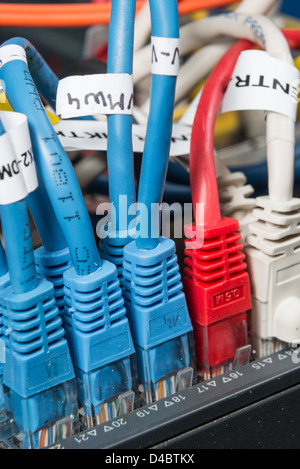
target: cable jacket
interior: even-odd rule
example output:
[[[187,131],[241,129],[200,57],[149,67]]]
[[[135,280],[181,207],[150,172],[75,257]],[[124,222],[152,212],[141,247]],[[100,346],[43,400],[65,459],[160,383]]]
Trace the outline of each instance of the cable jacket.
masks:
[[[221,220],[218,190],[215,168],[214,157],[214,137],[215,123],[223,96],[230,80],[237,60],[241,52],[253,47],[252,43],[245,41],[239,41],[233,46],[229,50],[215,68],[205,84],[198,106],[194,121],[191,139],[190,162],[190,176],[192,195],[193,207],[196,223],[200,224],[200,220],[197,215],[199,207],[204,216],[203,222],[206,228],[217,226]]]
[[[155,226],[155,219],[158,224],[158,216],[152,216],[152,204],[160,204],[162,200],[165,183],[168,164],[173,122],[174,102],[176,82],[176,77],[172,76],[152,75],[150,98],[150,108],[141,171],[138,196],[138,203],[146,208],[145,214],[148,231],[148,237],[138,237],[136,241],[137,245],[140,249],[153,249],[159,244],[159,226]],[[152,35],[161,37],[172,38],[179,38],[179,30],[178,9],[176,0],[167,0],[163,2],[159,0],[150,0],[150,7],[152,27]]]
[[[0,276],[5,275],[8,267],[11,279],[11,282],[14,293],[24,293],[33,290],[37,285],[37,281],[35,269],[33,249],[31,235],[29,220],[25,201],[20,201],[15,203],[0,206],[0,213],[6,253],[6,258],[2,243],[0,243]],[[0,136],[6,132],[0,119]]]
[[[110,115],[107,117],[108,131],[108,138],[107,155],[108,165],[110,202],[115,208],[116,218],[112,220],[114,230],[121,231],[126,231],[128,227],[128,223],[118,216],[120,212],[120,196],[126,196],[126,207],[121,207],[129,214],[129,207],[136,202],[134,169],[132,139],[132,116],[128,115]],[[107,73],[119,73],[132,74],[133,49],[135,10],[135,0],[112,0],[111,20],[109,30],[108,52]]]
[[[13,292],[16,294],[30,292],[37,286],[37,281],[30,227],[27,209],[25,201],[20,201],[15,203],[7,205],[2,205],[0,209],[2,227],[4,238],[7,260]]]
[[[97,24],[108,24],[110,20],[110,4],[105,4],[59,5],[43,4],[45,5],[28,4],[24,5],[16,4],[10,4],[0,3],[0,10],[1,11],[0,22],[1,26],[42,27],[84,27]],[[183,15],[194,12],[200,9],[206,9],[223,7],[237,2],[234,0],[187,0],[179,3],[179,13]],[[137,0],[137,11],[138,13],[145,3]]]
[[[43,245],[46,251],[54,252],[59,251],[67,247],[66,241],[60,226],[57,220],[43,181],[37,168],[38,181],[39,183],[38,188],[27,196],[26,202],[33,218],[41,239]]]

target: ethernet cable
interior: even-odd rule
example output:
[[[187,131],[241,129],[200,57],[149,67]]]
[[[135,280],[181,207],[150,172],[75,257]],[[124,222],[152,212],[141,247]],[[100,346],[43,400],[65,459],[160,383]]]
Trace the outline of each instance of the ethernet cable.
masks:
[[[4,82],[7,97],[12,108],[27,115],[33,149],[38,167],[56,216],[64,235],[71,257],[72,267],[64,271],[65,305],[64,326],[74,366],[80,408],[83,415],[83,424],[91,426],[103,419],[112,418],[132,408],[134,399],[134,372],[132,368],[134,352],[128,321],[125,315],[124,303],[115,266],[101,258],[97,248],[91,223],[74,170],[54,130],[41,101],[27,65],[22,55],[23,48],[18,44],[14,45],[12,40],[0,48],[0,54],[5,47],[14,47],[17,57],[3,64],[0,70],[0,79]],[[107,373],[111,370],[109,383],[103,387],[102,379]]]
[[[111,207],[112,219],[104,236],[100,241],[101,256],[117,265],[119,278],[122,284],[123,258],[123,248],[133,239],[128,229],[131,221],[130,208],[136,205],[136,194],[132,138],[132,126],[133,120],[132,115],[107,115],[108,138],[107,145],[107,157],[109,184],[109,196]],[[108,51],[107,72],[112,74],[121,73],[132,75],[133,48],[135,15],[135,0],[112,0],[111,20],[109,30]],[[122,217],[121,213],[126,213],[128,217]]]
[[[47,192],[45,188],[44,182],[39,170],[38,171],[39,185],[38,189],[27,197],[27,204],[36,224],[37,228],[42,240],[43,246],[37,249],[35,253],[36,264],[39,277],[45,278],[55,284],[55,295],[62,319],[64,317],[63,312],[64,307],[63,292],[63,274],[71,265],[70,252],[65,239],[54,212]],[[5,45],[18,45],[25,50],[28,61],[33,78],[34,83],[37,82],[39,90],[43,97],[50,106],[55,107],[56,93],[59,80],[42,57],[30,42],[23,38],[16,38],[6,42]],[[35,151],[40,151],[38,146]],[[44,216],[47,212],[47,218]]]
[[[55,110],[57,89],[59,83],[59,79],[35,47],[27,39],[20,37],[16,37],[5,42],[2,46],[7,45],[18,45],[24,49],[26,53],[26,57],[32,78],[41,96],[50,107],[50,108]],[[79,120],[93,119],[90,115],[86,117],[80,117]]]
[[[44,183],[41,177],[39,177],[39,186],[36,192],[29,195],[27,199],[27,203],[37,226],[40,235],[42,240],[43,246],[35,251],[35,258],[39,276],[46,278],[54,284],[57,303],[62,318],[64,317],[63,282],[63,274],[71,265],[70,252],[56,218],[44,187]],[[23,38],[15,38],[6,42],[5,45],[16,44],[24,48],[33,80],[37,85],[39,92],[48,104],[55,109],[57,86],[58,88],[59,79],[33,45],[27,40]],[[47,212],[47,219],[44,217]]]
[[[58,222],[39,171],[37,171],[39,184],[36,190],[28,195],[26,199],[26,203],[33,218],[36,227],[42,241],[42,245],[36,248],[34,254],[37,273],[38,278],[44,278],[53,284],[55,300],[62,320],[64,323],[64,286],[63,275],[65,271],[71,267],[71,262],[70,251],[68,247],[62,230]]]
[[[218,184],[221,215],[237,219],[239,223],[239,231],[241,235],[241,240],[244,247],[246,246],[246,238],[249,233],[248,226],[250,222],[254,220],[253,209],[255,206],[255,199],[251,197],[254,192],[254,188],[247,183],[247,179],[241,170],[239,172],[232,173],[226,165],[221,159],[218,151],[215,151],[215,160],[216,176]],[[192,102],[180,119],[179,122],[185,125],[192,126],[204,84],[197,93]],[[189,154],[184,157],[178,157],[178,161],[183,166],[187,173],[189,173]],[[218,115],[214,131],[215,141],[217,138],[217,129],[218,123],[222,117],[227,117],[224,124],[227,124],[228,116],[232,115],[227,113]]]
[[[27,200],[27,204],[35,222],[42,241],[43,245],[35,251],[36,264],[39,277],[45,278],[55,284],[55,295],[57,304],[62,318],[64,305],[63,296],[63,271],[70,267],[70,253],[61,229],[58,223],[39,171],[37,171],[39,180],[39,185],[36,191],[28,195]],[[26,51],[28,60],[34,81],[38,83],[39,90],[50,106],[55,106],[56,94],[58,83],[58,79],[51,69],[31,43],[23,38],[15,38],[12,42],[8,41],[7,44],[17,44],[23,47]],[[47,218],[44,216],[47,212]]]
[[[63,433],[71,435],[76,425],[77,403],[74,390],[74,373],[69,351],[55,303],[52,285],[46,281],[37,281],[30,227],[25,199],[13,203],[1,205],[0,212],[10,281],[10,285],[1,291],[0,302],[2,321],[2,336],[5,346],[5,362],[3,366],[3,380],[7,406],[13,416],[15,428],[13,436],[22,448],[39,448],[44,444],[42,435],[47,435],[47,443],[59,442],[59,435]],[[6,149],[10,147],[7,135],[4,131],[1,138],[6,138]]]
[[[88,26],[96,24],[108,24],[110,20],[111,7],[109,3],[105,4],[77,4],[73,5],[31,4],[19,5],[21,4],[11,4],[0,3],[1,14],[0,23],[3,26],[13,26],[50,27],[79,27]],[[185,0],[178,4],[180,14],[184,15],[200,9],[217,8],[225,5],[229,5],[236,2],[236,0]],[[144,5],[144,1],[137,1],[136,7],[138,12]]]
[[[18,57],[18,59],[5,63],[0,70],[0,77],[3,82],[8,100],[12,108],[27,115],[34,154],[49,197],[58,221],[62,227],[65,238],[70,250],[72,261],[79,275],[86,275],[96,270],[101,264],[99,253],[96,247],[90,222],[74,170],[57,137],[46,113],[26,63]],[[15,46],[13,40],[6,43],[0,49],[7,47],[16,47],[18,51],[23,49],[17,38]]]
[[[189,28],[200,26],[202,19],[200,20],[189,22],[181,26],[180,31],[181,43],[180,55],[184,57],[195,52],[199,54],[199,60],[203,58],[203,66],[205,70],[203,73],[199,70],[200,75],[198,75],[198,66],[196,75],[197,81],[188,89],[191,89],[200,83],[207,75],[221,58],[228,48],[232,45],[232,42],[225,45],[225,51],[221,43],[209,44],[209,40],[205,38],[202,40],[189,34]],[[135,84],[150,75],[150,68],[149,61],[151,57],[151,47],[147,45],[135,53],[133,69]],[[267,14],[270,9],[275,6],[278,0],[266,0],[262,1],[256,0],[243,0],[234,11],[246,12],[250,14]],[[178,86],[181,88],[180,82],[186,77],[186,69],[188,77],[192,80],[191,68],[187,70],[184,63],[183,63],[178,76]],[[210,59],[209,50],[214,54],[210,66]],[[203,49],[199,49],[202,45]],[[176,99],[176,103],[180,99]]]
[[[249,360],[248,313],[251,308],[251,297],[249,277],[246,271],[245,254],[242,253],[241,235],[237,233],[239,225],[235,219],[223,217],[220,211],[219,199],[214,158],[214,127],[223,95],[231,78],[237,58],[242,51],[253,47],[250,42],[240,41],[229,50],[218,64],[206,82],[197,109],[192,131],[190,161],[190,176],[193,208],[195,220],[193,224],[185,226],[185,275],[183,283],[194,331],[196,361],[199,380],[206,380],[232,369],[236,364],[236,358],[243,359],[243,353]]]
[[[203,39],[203,45],[198,42],[197,46],[190,50],[189,42],[198,41],[189,34],[191,24],[181,27],[181,33],[183,38],[183,42],[186,46],[187,53],[192,53],[182,66],[180,74],[178,78],[178,84],[175,99],[175,103],[179,102],[186,94],[190,90],[209,74],[213,68],[233,43],[232,39],[226,38],[221,42],[215,36],[211,43],[207,44],[208,38]],[[255,15],[259,14],[269,16],[269,11],[273,12],[274,6],[278,5],[278,1],[268,0],[262,2],[256,1],[244,0],[235,10],[235,12]],[[197,22],[197,23],[201,29],[201,23]],[[193,73],[189,72],[193,69]],[[201,67],[198,66],[201,62]]]
[[[268,141],[267,146],[268,150],[269,192],[270,199],[278,200],[287,200],[291,197],[293,185],[294,139],[294,121],[285,116],[275,113],[268,113],[267,118],[267,123]],[[289,63],[293,63],[291,52],[287,42],[280,30],[267,18],[260,15],[251,17],[260,25],[264,34],[264,39],[262,42],[245,23],[246,15],[242,13],[234,13],[234,19],[228,15],[221,15],[201,20],[201,36],[208,38],[215,37],[216,34],[226,34],[237,38],[243,37],[252,41],[268,51],[271,55]],[[281,167],[281,155],[286,153],[286,170],[282,174]],[[282,128],[285,135],[278,138],[282,132]],[[194,30],[195,36],[200,33]]]
[[[249,178],[253,181],[252,173],[255,173],[255,168],[250,168],[244,171],[242,167],[238,167],[232,168],[232,172],[225,166],[223,161],[219,161],[224,157],[218,151],[215,156],[220,201],[223,215],[232,217],[238,219],[240,226],[239,232],[241,232],[243,245],[246,246],[247,242],[246,240],[249,233],[249,224],[256,219],[252,211],[255,206],[255,199],[250,197],[254,192],[253,187],[246,183]],[[292,49],[297,49],[299,46],[299,31],[291,29],[282,31],[289,44]],[[185,115],[189,115],[189,108],[182,117],[181,121],[185,123]],[[194,102],[190,105],[193,110],[195,106]],[[259,175],[263,171],[264,166],[259,171]],[[250,175],[246,179],[244,172]],[[200,93],[195,99],[199,101]],[[253,161],[253,156],[251,153],[251,158]],[[229,153],[230,149],[225,152]],[[189,116],[189,121],[192,119]],[[254,184],[255,188],[258,185]]]
[[[175,104],[179,103],[186,95],[190,91],[202,81],[207,76],[233,43],[232,39],[224,37],[222,41],[218,40],[216,33],[211,39],[203,34],[200,39],[197,35],[190,34],[190,30],[200,28],[203,20],[200,20],[188,23],[180,28],[180,35],[182,43],[181,52],[181,56],[185,56],[192,53],[192,55],[185,60],[181,67],[178,77],[175,96]],[[151,53],[149,45],[139,50],[135,56],[133,71],[136,84],[150,73],[149,60]],[[255,0],[243,0],[234,11],[237,12],[252,14],[267,14],[270,9],[275,6],[278,0],[267,0],[263,1]],[[143,105],[142,112],[148,114],[149,104],[149,99]],[[210,16],[206,19],[210,20]]]
[[[294,167],[295,125],[293,119],[279,113],[268,112],[266,118],[267,138],[268,196],[256,198],[256,208],[252,213],[257,221],[249,225],[250,233],[247,237],[247,243],[246,254],[252,289],[252,321],[254,349],[257,357],[264,356],[288,343],[299,340],[299,328],[300,320],[299,309],[298,276],[290,271],[300,263],[296,253],[299,245],[299,237],[297,223],[299,219],[300,209],[299,199],[293,197]],[[256,20],[265,35],[265,48],[273,56],[289,64],[293,63],[291,51],[283,34],[266,18],[257,16]],[[245,19],[244,15],[239,14],[235,26],[234,34],[245,35],[239,21]],[[227,28],[226,20],[219,30],[225,33]],[[281,158],[285,155],[284,164]],[[213,20],[220,25],[219,20]],[[287,275],[281,276],[282,271]]]
[[[250,233],[247,237],[247,262],[251,278],[253,307],[252,312],[253,338],[255,352],[257,357],[263,356],[285,343],[289,343],[299,339],[299,316],[297,312],[299,301],[298,297],[297,276],[288,275],[276,283],[274,271],[280,272],[283,267],[286,273],[291,265],[296,265],[298,261],[295,255],[299,243],[297,229],[294,219],[298,218],[299,202],[293,198],[295,126],[292,119],[278,113],[268,112],[266,117],[267,133],[267,154],[269,194],[265,197],[256,198],[256,208],[253,212],[254,217],[259,221],[249,224]],[[206,18],[200,33],[210,37],[213,32],[228,34],[237,37],[246,37],[265,49],[273,56],[280,59],[284,62],[293,63],[292,55],[287,42],[280,30],[267,18],[262,16],[252,17],[262,29],[264,36],[264,41],[260,41],[247,31],[244,23],[247,15],[237,13],[234,20],[235,29],[230,31],[233,24],[228,16],[218,17],[212,18],[209,27]],[[283,167],[282,158],[283,153],[286,157]],[[263,277],[259,275],[264,272]]]
[[[193,381],[192,351],[191,334],[192,330],[181,283],[174,242],[159,235],[159,223],[155,225],[156,233],[136,231],[137,239],[124,247],[123,291],[137,356],[138,374],[142,403],[150,403],[191,385]],[[174,103],[176,76],[170,76],[169,71],[166,75],[159,73],[153,75],[151,89],[151,108],[148,121],[138,193],[138,213],[143,204],[141,223],[152,221],[150,215],[152,206],[161,202],[168,163]],[[150,7],[152,27],[152,35],[157,38],[161,37],[175,39],[179,37],[177,0],[170,0],[163,2],[159,0],[150,0]]]

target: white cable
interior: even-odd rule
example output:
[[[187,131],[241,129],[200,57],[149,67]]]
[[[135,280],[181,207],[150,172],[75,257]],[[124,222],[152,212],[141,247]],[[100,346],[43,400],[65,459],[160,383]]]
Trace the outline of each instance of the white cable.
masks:
[[[199,22],[190,23],[189,31],[192,36],[198,37],[200,42],[205,40],[211,40],[218,36],[224,35],[232,37],[236,39],[246,39],[258,45],[270,53],[274,57],[293,64],[291,51],[285,38],[278,27],[268,18],[262,15],[250,15],[247,13],[232,12],[203,19]]]
[[[293,63],[292,55],[287,42],[280,30],[270,19],[261,15],[250,16],[246,14],[238,13],[234,13],[231,15],[220,15],[220,16],[202,20],[201,27],[197,31],[193,28],[194,34],[201,38],[204,37],[214,37],[214,33],[229,35],[236,38],[245,38],[257,44],[266,50],[272,56],[288,63]],[[269,194],[270,200],[277,201],[287,201],[291,199],[293,193],[294,165],[295,124],[292,119],[277,113],[269,112],[266,119],[267,131],[267,154],[269,185]]]
[[[175,101],[177,103],[189,92],[196,86],[207,76],[233,43],[234,42],[227,40],[220,42],[219,40],[205,46],[194,53],[181,67],[177,82]],[[248,14],[264,14],[263,7],[259,11],[255,11],[254,4],[252,10],[247,11],[246,9],[249,5],[249,2],[244,2],[240,5],[241,11],[237,8],[236,12],[245,12]],[[191,33],[190,28],[198,31],[202,28],[204,19],[188,25],[187,24],[185,32],[189,35]],[[196,35],[192,34],[192,41],[196,41]],[[200,39],[199,37],[198,44],[202,43],[204,38]],[[270,0],[267,6],[266,11],[268,11],[270,4]],[[214,40],[216,36],[212,35]],[[214,18],[206,18],[210,20]],[[199,25],[196,27],[196,23]]]
[[[74,169],[80,185],[82,189],[88,187],[91,183],[95,181],[97,177],[104,173],[107,168],[107,162],[106,153],[98,152],[94,152],[81,159],[78,163],[74,164]]]
[[[136,52],[142,48],[146,43],[150,36],[151,32],[151,19],[150,12],[149,1],[147,0],[142,8],[136,18],[135,24],[134,39],[134,52]]]
[[[133,64],[133,69],[134,83],[137,83],[150,74],[151,68],[151,45],[147,45],[141,49],[135,54]],[[199,20],[180,27],[181,48],[180,52],[182,57],[191,52],[203,45],[209,41],[205,37],[201,44],[196,36],[190,35],[189,29],[191,25],[199,24],[204,20]],[[265,14],[277,4],[278,0],[244,0],[236,9],[237,12],[246,12],[250,14]],[[218,58],[211,68],[219,61],[224,52],[223,43],[220,43],[220,50]],[[178,80],[179,80],[186,70],[184,69],[179,73]],[[209,49],[208,52],[203,55],[209,58]],[[202,63],[200,63],[200,70],[202,66]],[[194,70],[193,75],[197,75]],[[203,74],[203,78],[207,75]],[[228,48],[231,46],[228,43]],[[201,77],[198,82],[201,81]],[[212,70],[208,68],[209,71]]]
[[[267,17],[260,15],[252,15],[235,12],[233,13],[206,18],[201,21],[201,27],[195,23],[190,25],[190,32],[194,37],[198,37],[200,41],[206,39],[212,39],[217,35],[227,35],[237,39],[244,38],[255,43],[264,49],[272,56],[290,64],[294,63],[290,49],[286,40],[279,28]],[[292,119],[277,113],[269,112],[266,117],[267,131],[267,154],[269,185],[269,194],[270,200],[283,202],[291,199],[293,194],[294,168],[295,122]]]
[[[178,76],[175,97],[175,105],[182,99],[205,78],[228,50],[233,43],[232,39],[225,39],[223,42],[217,41],[211,44],[206,45],[194,54],[182,65]],[[147,105],[145,102],[144,106],[145,110]]]

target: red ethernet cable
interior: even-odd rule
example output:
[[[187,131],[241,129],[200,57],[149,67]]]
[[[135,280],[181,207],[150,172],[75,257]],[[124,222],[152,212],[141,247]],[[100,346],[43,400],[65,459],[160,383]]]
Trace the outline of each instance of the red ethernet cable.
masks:
[[[251,42],[239,40],[223,57],[209,77],[204,87],[195,118],[192,131],[190,159],[190,175],[195,224],[185,226],[185,234],[187,238],[185,242],[185,277],[183,282],[190,314],[194,329],[197,369],[200,379],[208,379],[225,371],[233,362],[238,349],[248,345],[248,313],[251,308],[251,298],[249,278],[246,270],[245,256],[242,251],[243,246],[240,242],[239,225],[237,220],[221,217],[214,160],[214,135],[215,123],[223,96],[232,76],[239,55],[242,51],[255,47]],[[198,205],[203,209],[197,213]]]
[[[300,30],[296,29],[283,29],[282,32],[288,42],[291,49],[298,50],[300,49]]]

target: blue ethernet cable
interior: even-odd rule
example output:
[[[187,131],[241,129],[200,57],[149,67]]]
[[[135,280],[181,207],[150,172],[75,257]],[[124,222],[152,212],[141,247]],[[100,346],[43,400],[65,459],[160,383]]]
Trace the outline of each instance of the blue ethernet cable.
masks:
[[[151,89],[150,94],[150,106],[145,143],[140,176],[138,196],[138,204],[144,205],[147,209],[147,214],[148,218],[145,222],[145,226],[152,227],[152,232],[147,236],[141,236],[136,239],[137,246],[142,249],[154,249],[159,243],[159,229],[153,226],[153,220],[151,208],[152,204],[160,204],[162,200],[168,165],[171,139],[173,124],[174,101],[176,82],[176,76],[152,75]],[[152,36],[158,36],[172,38],[179,38],[179,32],[177,6],[173,0],[164,2],[150,2],[150,8],[152,24]]]
[[[97,270],[101,264],[101,260],[95,242],[90,219],[85,206],[80,187],[73,168],[55,132],[42,103],[26,63],[21,60],[14,60],[3,65],[0,71],[0,78],[4,83],[7,98],[11,106],[15,111],[23,113],[27,116],[34,155],[57,219],[63,231],[76,272],[80,275],[87,275]]]
[[[64,288],[65,296],[64,327],[70,349],[76,377],[79,405],[82,410],[83,424],[87,426],[115,417],[132,409],[135,396],[135,377],[133,367],[135,353],[115,265],[106,260],[101,259],[96,244],[91,223],[74,170],[57,137],[42,104],[26,63],[17,59],[2,65],[0,72],[0,78],[4,83],[7,98],[13,109],[27,115],[33,150],[44,183],[56,216],[61,227],[71,255],[72,267],[64,272]],[[104,378],[110,375],[110,382],[106,383]]]
[[[53,284],[54,288],[54,294],[56,302],[61,318],[64,324],[64,284],[63,275],[65,271],[71,267],[71,261],[70,252],[61,228],[57,220],[48,195],[38,168],[37,167],[38,183],[38,188],[27,196],[26,201],[27,205],[32,216],[40,236],[42,243],[40,247],[36,248],[34,254],[37,273],[38,278],[45,278]]]
[[[39,281],[36,275],[29,219],[25,199],[6,205],[2,205],[0,211],[8,268],[11,284],[1,292],[0,303],[2,318],[2,336],[5,346],[5,362],[3,366],[3,381],[7,406],[14,419],[14,437],[17,442],[16,446],[26,449],[43,447],[50,443],[55,443],[60,435],[71,433],[76,421],[77,405],[75,390],[74,372],[68,347],[54,298],[53,286],[45,280]]]
[[[132,216],[129,215],[130,209],[136,202],[136,196],[132,138],[132,116],[128,115],[107,115],[108,135],[107,156],[109,184],[109,195],[110,203],[113,208],[112,213],[112,220],[109,226],[108,231],[100,242],[100,248],[102,257],[111,261],[117,266],[119,277],[122,283],[123,257],[123,250],[125,245],[132,241],[128,229]],[[132,74],[135,12],[136,0],[113,0],[111,6],[111,16],[109,28],[107,73],[119,73]]]
[[[192,328],[182,287],[174,241],[160,236],[151,237],[149,231],[147,236],[141,236],[124,247],[123,292],[137,357],[139,383],[142,402],[149,403],[192,385],[194,373],[192,342]],[[143,212],[144,221],[151,227],[152,204],[159,204],[162,200],[168,164],[173,121],[174,97],[176,81],[175,77],[156,75],[152,77],[150,107],[138,194],[138,210],[141,203],[148,209]],[[170,38],[179,38],[179,27],[177,0],[150,0],[150,6],[152,26],[152,35]]]
[[[63,275],[64,271],[71,266],[70,255],[63,233],[56,217],[44,185],[44,183],[39,171],[37,169],[38,181],[38,188],[27,196],[26,202],[33,218],[42,241],[42,246],[35,250],[35,258],[37,271],[39,278],[45,278],[54,284],[56,303],[59,309],[62,319],[63,319],[64,300],[63,299],[64,294]]]
[[[42,178],[39,170],[36,168],[38,180],[38,186],[36,190],[28,195],[26,199],[27,205],[32,216],[42,241],[45,250],[51,252],[56,252],[65,249],[67,245],[63,232],[57,220]]]
[[[32,77],[38,88],[41,95],[46,101],[47,103],[55,109],[56,97],[57,89],[59,80],[55,73],[51,69],[43,58],[33,45],[26,39],[21,37],[17,37],[7,41],[2,45],[8,45],[12,44],[21,46],[26,52],[26,56],[28,61],[28,65],[31,72]]]
[[[62,318],[64,317],[63,312],[64,307],[63,292],[63,274],[71,265],[70,252],[56,218],[41,177],[38,173],[39,179],[39,188],[27,197],[27,204],[35,222],[43,244],[44,245],[35,251],[35,257],[38,276],[41,278],[45,278],[54,284],[56,301]],[[33,45],[26,38],[15,38],[8,41],[3,45],[16,44],[25,49],[29,66],[34,82],[36,83],[40,93],[47,103],[55,109],[56,95],[59,79]],[[47,218],[44,216],[47,212]]]
[[[1,250],[3,265],[3,274],[6,274],[8,270],[12,276],[12,283],[15,293],[22,293],[29,289],[34,289],[37,285],[36,281],[34,264],[27,262],[27,258],[29,258],[28,249],[30,252],[30,239],[27,244],[24,234],[21,229],[23,221],[25,226],[26,217],[24,213],[24,202],[14,204],[6,205],[1,206],[2,229],[4,234],[6,254],[3,249]],[[0,121],[0,136],[5,135],[5,129],[1,120]],[[20,259],[23,259],[22,264],[26,265],[26,269],[20,267]],[[7,265],[10,265],[7,271]]]
[[[59,79],[41,55],[33,45],[32,43],[25,38],[17,37],[4,42],[3,45],[8,45],[12,44],[21,46],[26,52],[29,67],[33,80],[37,87],[41,96],[54,110],[56,106],[56,97]],[[77,119],[86,120],[95,119],[91,116],[77,118]]]

